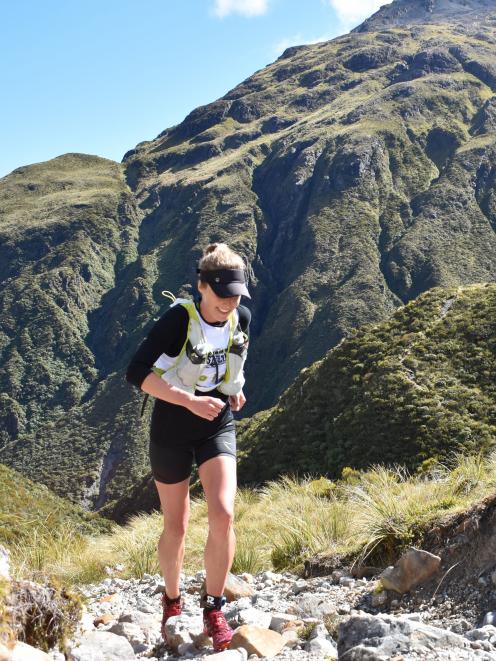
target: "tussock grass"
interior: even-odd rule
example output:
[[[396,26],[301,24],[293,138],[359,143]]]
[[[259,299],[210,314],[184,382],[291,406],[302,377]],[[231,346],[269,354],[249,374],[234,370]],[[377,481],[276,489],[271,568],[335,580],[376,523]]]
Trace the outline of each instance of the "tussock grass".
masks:
[[[232,571],[236,573],[260,571],[266,569],[301,571],[304,559],[318,553],[329,554],[337,553],[359,561],[381,565],[389,563],[405,548],[412,544],[421,544],[422,534],[429,525],[445,514],[462,511],[493,492],[496,486],[496,452],[485,458],[481,455],[455,456],[447,463],[426,462],[424,469],[412,474],[402,467],[389,468],[378,466],[363,472],[345,469],[342,480],[333,483],[325,478],[314,479],[308,475],[302,480],[288,475],[257,490],[239,488],[236,499],[235,528],[237,544]],[[117,526],[109,533],[84,536],[68,524],[55,533],[47,526],[36,527],[31,538],[10,545],[16,575],[26,577],[50,576],[67,585],[98,581],[106,576],[106,567],[122,563],[125,568],[116,574],[122,577],[140,577],[145,573],[159,573],[157,545],[163,526],[162,512],[149,515],[141,514],[132,518],[126,526]],[[203,496],[192,498],[184,570],[188,575],[203,568],[203,556],[208,530],[207,505]]]

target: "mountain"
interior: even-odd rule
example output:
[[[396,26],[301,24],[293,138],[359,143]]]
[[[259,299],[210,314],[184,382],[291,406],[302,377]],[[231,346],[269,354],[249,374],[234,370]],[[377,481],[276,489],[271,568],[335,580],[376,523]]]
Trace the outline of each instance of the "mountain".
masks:
[[[327,475],[334,478],[339,477],[344,467],[363,468],[376,464],[404,465],[411,469],[417,468],[426,460],[448,460],[457,452],[485,452],[496,444],[496,283],[488,283],[448,289],[434,288],[396,311],[390,320],[374,325],[364,325],[327,354],[325,358],[303,371],[272,409],[258,413],[244,427],[238,440],[240,458],[238,468],[240,483],[259,482],[275,478],[283,473]]]
[[[496,279],[495,129],[496,125],[496,12],[465,21],[464,9],[485,5],[474,2],[451,6],[447,22],[430,21],[410,26],[388,18],[379,30],[369,28],[320,44],[289,48],[278,60],[253,75],[217,101],[194,110],[181,123],[129,151],[120,164],[90,156],[69,154],[45,163],[20,168],[0,181],[1,360],[0,460],[88,507],[100,507],[146,476],[149,411],[139,419],[141,395],[124,382],[124,369],[139,343],[165,306],[162,289],[188,295],[193,289],[197,256],[208,242],[226,239],[247,258],[253,318],[247,376],[247,415],[271,406],[299,374],[360,326],[389,319],[396,309],[434,286],[451,287]],[[420,2],[385,6],[383,13],[400,7],[419,8]],[[442,17],[446,3],[433,3],[432,15]]]
[[[129,182],[147,213],[142,225],[144,249],[151,259],[157,259],[160,278],[155,290],[187,291],[193,278],[193,259],[208,240],[230,240],[246,257],[250,265],[254,320],[248,374],[248,414],[271,404],[296,375],[360,325],[385,319],[398,307],[429,288],[495,279],[496,272],[494,186],[496,58],[494,14],[481,23],[468,22],[462,27],[453,11],[448,22],[353,33],[322,44],[290,48],[274,63],[256,73],[218,101],[193,111],[181,124],[138,146],[124,157]],[[418,1],[400,5],[418,9]],[[395,3],[380,11],[394,11]]]
[[[47,162],[18,169],[0,181],[0,263],[1,293],[0,348],[2,360],[0,408],[0,459],[29,477],[89,506],[98,501],[102,489],[116,463],[123,461],[126,454],[135,456],[124,471],[134,479],[141,466],[136,466],[137,420],[128,389],[121,375],[109,374],[123,364],[122,354],[128,314],[138,323],[139,314],[128,301],[125,309],[119,306],[119,283],[124,273],[140,271],[137,249],[140,213],[126,183],[122,166],[106,159],[70,153]],[[102,345],[101,330],[110,322],[113,333]],[[148,294],[144,285],[143,291],[129,292],[138,300]],[[102,354],[113,355],[113,361],[102,360]]]
[[[470,22],[477,22],[486,19],[495,9],[495,0],[396,0],[391,3],[383,6],[373,15],[356,28],[354,32],[375,31],[394,26],[410,25],[419,23],[452,22],[458,22],[462,29]]]

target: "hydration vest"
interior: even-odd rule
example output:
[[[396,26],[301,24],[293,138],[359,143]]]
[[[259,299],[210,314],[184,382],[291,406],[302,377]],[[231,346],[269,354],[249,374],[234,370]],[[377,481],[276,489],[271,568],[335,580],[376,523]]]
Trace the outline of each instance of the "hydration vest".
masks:
[[[199,314],[193,301],[186,299],[176,299],[171,306],[178,304],[183,306],[187,310],[189,318],[187,336],[180,352],[171,366],[165,370],[154,365],[152,369],[157,375],[171,385],[182,389],[193,394],[206,378],[203,373],[214,347],[207,342],[201,324]],[[243,369],[247,354],[248,342],[248,336],[240,329],[238,313],[235,309],[229,318],[229,338],[226,353],[226,370],[222,379],[209,390],[215,389],[226,395],[234,395],[241,391],[245,381]],[[143,403],[141,414],[142,416],[148,396]]]

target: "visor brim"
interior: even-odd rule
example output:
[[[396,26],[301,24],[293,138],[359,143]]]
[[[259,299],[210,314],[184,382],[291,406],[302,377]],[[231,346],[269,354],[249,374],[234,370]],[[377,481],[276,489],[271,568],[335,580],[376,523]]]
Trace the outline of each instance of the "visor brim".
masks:
[[[235,296],[244,296],[251,299],[251,297],[245,284],[238,282],[233,282],[229,283],[208,283],[216,295],[222,298],[227,298]]]

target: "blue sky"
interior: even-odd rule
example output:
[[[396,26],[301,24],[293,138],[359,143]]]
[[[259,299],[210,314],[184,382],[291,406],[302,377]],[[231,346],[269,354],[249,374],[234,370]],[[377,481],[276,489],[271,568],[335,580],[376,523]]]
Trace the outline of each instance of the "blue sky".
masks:
[[[125,152],[141,141],[151,139],[166,128],[178,123],[193,109],[216,99],[257,70],[275,60],[287,46],[329,39],[344,33],[380,7],[386,0],[206,0],[3,0],[0,10],[0,77],[4,98],[0,111],[1,140],[0,159],[0,177],[22,165],[46,160],[67,152],[84,152],[120,161]]]

